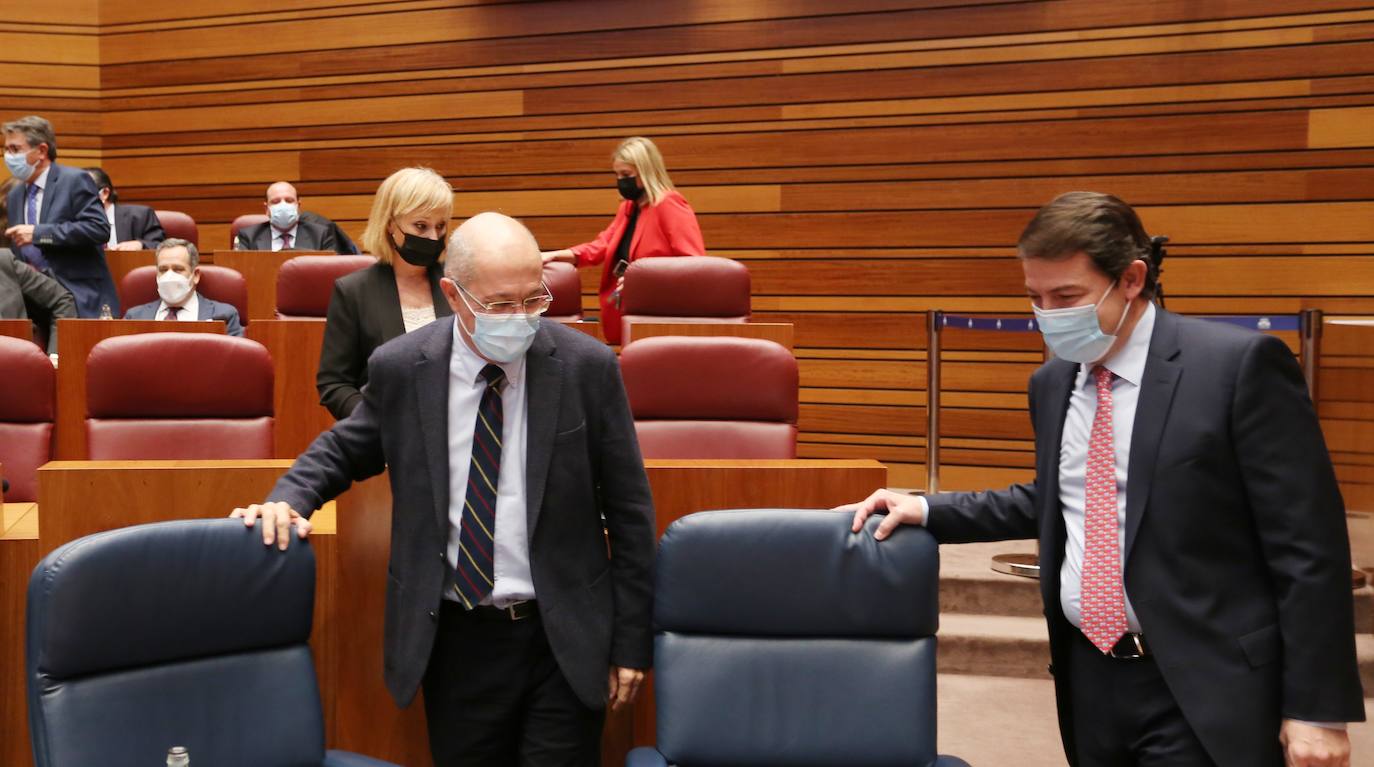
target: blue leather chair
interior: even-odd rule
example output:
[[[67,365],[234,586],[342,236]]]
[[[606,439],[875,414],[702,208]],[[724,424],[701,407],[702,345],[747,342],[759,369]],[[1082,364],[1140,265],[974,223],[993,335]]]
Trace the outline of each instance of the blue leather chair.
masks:
[[[968,767],[964,761],[936,753],[936,633],[938,621],[938,546],[925,529],[904,526],[880,544],[870,535],[881,518],[870,519],[865,533],[850,533],[851,516],[840,512],[797,510],[737,510],[696,513],[672,523],[661,539],[656,567],[654,685],[657,708],[657,747],[632,750],[626,767],[750,765],[754,767],[831,766]]]
[[[44,558],[31,577],[28,590],[26,659],[30,726],[36,767],[145,767],[162,763],[170,746],[187,746],[192,765],[388,767],[385,762],[341,752],[325,752],[321,704],[309,646],[315,579],[315,559],[310,547],[295,541],[286,553],[267,547],[237,519],[163,522],[101,533],[63,545]]]

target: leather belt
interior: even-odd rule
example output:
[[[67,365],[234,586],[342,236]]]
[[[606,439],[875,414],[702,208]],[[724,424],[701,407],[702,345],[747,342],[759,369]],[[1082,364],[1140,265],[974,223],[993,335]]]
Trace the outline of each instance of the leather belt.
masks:
[[[504,608],[486,605],[478,605],[469,611],[472,617],[487,620],[495,620],[518,621],[537,616],[538,612],[537,602],[533,600],[527,600],[514,603]]]
[[[1115,659],[1136,660],[1147,658],[1153,654],[1143,634],[1127,632],[1106,655]]]

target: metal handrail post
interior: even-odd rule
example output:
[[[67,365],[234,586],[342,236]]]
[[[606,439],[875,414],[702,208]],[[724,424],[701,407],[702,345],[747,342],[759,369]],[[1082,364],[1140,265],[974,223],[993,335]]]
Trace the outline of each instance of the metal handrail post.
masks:
[[[1323,311],[1318,309],[1306,309],[1300,313],[1301,349],[1301,358],[1304,377],[1308,385],[1310,397],[1315,406],[1318,400],[1318,377],[1321,337],[1323,321]]]
[[[938,310],[927,311],[927,397],[926,450],[926,494],[939,492],[939,425],[941,365],[941,331],[944,313]]]

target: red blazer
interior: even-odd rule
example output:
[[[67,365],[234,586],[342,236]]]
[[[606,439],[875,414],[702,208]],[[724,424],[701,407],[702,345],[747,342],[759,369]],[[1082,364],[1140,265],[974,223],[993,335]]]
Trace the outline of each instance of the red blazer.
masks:
[[[672,189],[658,204],[640,210],[629,253],[630,261],[649,257],[695,255],[706,255],[702,235],[693,210],[681,194]],[[614,255],[627,226],[629,213],[634,202],[626,200],[621,203],[611,224],[594,240],[571,248],[576,258],[576,266],[581,267],[603,264],[603,272],[599,290],[602,328],[608,343],[621,343],[621,313],[611,300],[617,279],[612,270]]]

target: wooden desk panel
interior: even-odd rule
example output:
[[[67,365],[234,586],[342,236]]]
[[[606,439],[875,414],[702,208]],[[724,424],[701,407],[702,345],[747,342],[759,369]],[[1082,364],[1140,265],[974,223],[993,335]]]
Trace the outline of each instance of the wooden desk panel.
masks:
[[[338,502],[340,571],[338,577],[339,592],[348,594],[349,628],[338,637],[338,659],[347,661],[338,669],[336,709],[338,739],[333,746],[363,753],[411,767],[430,767],[422,702],[418,699],[405,711],[394,708],[382,680],[382,635],[390,527],[390,491],[380,476],[357,486]],[[651,460],[646,465],[654,497],[659,535],[674,520],[696,511],[725,508],[771,507],[824,508],[859,499],[886,483],[886,469],[880,463],[865,460],[719,461],[685,461]],[[629,748],[654,743],[655,721],[650,686],[632,709],[608,717],[603,739],[602,763],[608,767],[622,765]]]
[[[721,336],[756,338],[774,341],[791,351],[793,346],[794,329],[792,323],[747,323],[725,322],[660,322],[634,321],[629,323],[624,343],[651,337],[664,336],[716,337]]]
[[[294,458],[306,449],[312,440],[334,424],[334,418],[319,402],[315,381],[325,324],[314,320],[269,320],[256,320],[245,328],[246,337],[263,344],[272,356],[274,367],[274,456],[278,458]]]
[[[125,276],[132,270],[141,266],[156,266],[156,255],[154,250],[119,251],[108,250],[104,252],[107,263],[117,290]],[[120,304],[120,316],[131,307]]]
[[[139,320],[60,319],[58,323],[59,333],[56,414],[54,433],[54,458],[68,460],[82,460],[88,456],[84,423],[86,411],[86,362],[92,348],[100,341],[110,337],[153,332],[196,332],[225,334],[224,321],[188,322],[163,322]]]
[[[285,261],[298,256],[323,255],[337,255],[330,251],[302,251],[298,250],[278,251],[215,250],[209,261],[216,265],[233,269],[243,275],[247,284],[247,308],[248,318],[251,322],[276,318],[276,286],[277,272]]]
[[[23,617],[25,613],[27,584],[33,568],[39,559],[39,548],[36,503],[6,503],[0,518],[0,764],[11,765],[32,764],[32,758],[28,738],[24,658],[25,642]]]
[[[0,319],[0,336],[4,336],[33,341],[33,327],[32,322],[28,319]]]

